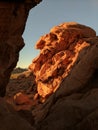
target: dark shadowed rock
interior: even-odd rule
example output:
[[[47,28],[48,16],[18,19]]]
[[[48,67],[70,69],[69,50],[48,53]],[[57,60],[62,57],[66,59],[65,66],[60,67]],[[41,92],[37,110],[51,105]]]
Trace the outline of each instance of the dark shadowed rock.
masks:
[[[39,101],[35,101],[37,91],[36,88],[35,80],[34,79],[34,75],[29,71],[25,71],[25,72],[18,74],[13,74],[13,76],[11,76],[10,82],[8,84],[6,90],[6,97],[5,95],[7,102],[8,102],[14,106],[16,110],[30,110],[32,106],[36,104]]]
[[[27,120],[18,115],[19,114],[15,112],[15,111],[12,107],[12,106],[5,102],[3,98],[2,100],[0,97],[0,130],[23,130],[21,129],[26,130],[35,130],[30,124]]]
[[[19,74],[14,74],[12,75],[10,80],[7,86],[6,91],[6,96],[10,97],[15,95],[16,93],[21,92],[29,93],[33,92],[31,93],[36,93],[36,87],[35,83],[34,76],[31,72],[27,71],[24,72]]]
[[[9,80],[9,79],[11,72],[16,65],[18,60],[19,55],[19,51],[23,48],[24,44],[23,37],[22,39],[23,30],[24,32],[26,22],[28,15],[30,9],[38,4],[41,0],[31,0],[17,1],[15,0],[3,1],[4,0],[0,1],[0,96],[4,96],[5,94],[6,86]]]

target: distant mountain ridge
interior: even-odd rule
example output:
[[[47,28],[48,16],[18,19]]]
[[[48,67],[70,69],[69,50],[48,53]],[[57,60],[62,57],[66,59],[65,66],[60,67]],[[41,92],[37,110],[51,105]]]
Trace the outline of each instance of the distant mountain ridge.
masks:
[[[12,75],[13,74],[21,73],[28,70],[27,68],[22,68],[18,67],[16,68],[12,71]]]

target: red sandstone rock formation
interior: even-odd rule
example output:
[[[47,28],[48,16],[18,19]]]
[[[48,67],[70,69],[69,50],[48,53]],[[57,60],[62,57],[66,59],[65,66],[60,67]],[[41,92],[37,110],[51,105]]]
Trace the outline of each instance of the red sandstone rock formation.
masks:
[[[41,49],[40,55],[34,60],[33,61],[32,65],[30,65],[30,69],[35,73],[36,78],[36,82],[38,86],[38,92],[40,96],[45,97],[48,95],[52,95],[41,105],[37,105],[39,106],[32,110],[32,113],[34,117],[35,123],[37,127],[37,130],[52,130],[50,129],[57,130],[97,130],[98,128],[98,72],[98,36],[96,36],[96,34],[94,30],[86,26],[78,24],[79,23],[65,23],[60,25],[53,28],[50,32],[50,33],[42,37],[38,42],[36,46],[36,47]],[[57,82],[57,85],[54,85],[54,82]]]
[[[14,96],[14,104],[8,98],[8,102],[14,106],[15,110],[18,110],[18,115],[14,117],[13,126],[14,129],[14,124],[16,120],[20,116],[19,120],[22,118],[29,122],[31,128],[38,130],[97,130],[98,128],[98,70],[98,36],[96,36],[96,32],[92,29],[86,26],[75,23],[65,23],[58,26],[54,27],[49,34],[43,36],[38,42],[36,46],[41,49],[40,54],[35,60],[34,58],[32,65],[30,65],[30,69],[32,70],[36,77],[36,82],[38,86],[37,90],[38,90],[39,95],[33,90],[36,90],[35,85],[32,81],[34,81],[33,75],[27,75],[29,76],[22,75],[18,77],[19,78],[9,83],[7,90],[7,96]],[[12,120],[13,117],[8,116],[7,120]],[[28,93],[29,83],[32,88],[32,90],[30,86],[30,93]],[[57,81],[57,85],[53,84]],[[13,114],[12,110],[10,114],[11,115]],[[14,84],[17,86],[14,88]],[[43,103],[39,101],[45,101]],[[23,119],[21,123],[24,123]],[[26,124],[28,128],[28,123],[26,123]],[[31,99],[31,94],[33,94]],[[44,98],[47,100],[42,100]],[[23,90],[21,93],[21,89]],[[5,114],[4,117],[5,120]],[[10,127],[10,125],[7,126]],[[21,128],[21,126],[18,127]],[[6,119],[5,122],[6,124]]]
[[[25,26],[28,15],[30,9],[38,4],[41,0],[23,0],[17,1],[15,2],[14,0],[10,1],[2,0],[4,1],[0,1],[0,96],[4,96],[5,94],[6,86],[8,82],[10,75],[11,72],[16,65],[19,56],[19,52],[22,48],[24,46],[24,42],[22,36]]]
[[[90,37],[95,37],[96,35],[95,31],[92,29],[86,26],[78,24],[73,22],[74,23],[65,23],[58,25],[60,26],[53,27],[50,31],[50,33],[45,35],[40,38],[36,45],[36,48],[41,50],[40,53],[40,55],[36,58],[35,58],[29,68],[30,69],[32,70],[36,77],[37,89],[39,95],[44,98],[55,92],[57,90],[64,78],[66,78],[75,65],[79,60],[79,55],[82,50],[87,50],[88,47],[89,49],[90,44],[87,42],[85,41]]]

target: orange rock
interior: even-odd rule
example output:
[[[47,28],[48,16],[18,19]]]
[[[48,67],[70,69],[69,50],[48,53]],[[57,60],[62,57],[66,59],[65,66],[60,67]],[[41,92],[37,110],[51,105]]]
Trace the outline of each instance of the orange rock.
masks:
[[[18,93],[14,96],[14,102],[18,105],[26,104],[30,102],[30,100],[28,96],[25,94],[20,92]]]
[[[32,64],[29,67],[34,74],[36,78],[35,78],[37,86],[37,90],[39,95],[44,98],[56,91],[60,85],[60,84],[64,78],[66,78],[72,69],[74,65],[77,60],[78,56],[82,49],[89,47],[90,45],[87,41],[86,43],[86,39],[90,37],[94,37],[96,36],[96,32],[92,29],[89,27],[72,22],[68,22],[70,23],[64,23],[52,28],[50,31],[50,33],[45,35],[40,38],[36,45],[36,48],[41,50],[39,56],[33,60]]]

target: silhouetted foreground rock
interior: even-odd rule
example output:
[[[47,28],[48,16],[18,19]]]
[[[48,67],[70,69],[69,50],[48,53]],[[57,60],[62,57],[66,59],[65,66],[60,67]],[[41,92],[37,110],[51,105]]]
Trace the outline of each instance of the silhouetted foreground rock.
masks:
[[[24,42],[22,36],[23,32],[25,28],[26,21],[28,16],[29,10],[38,4],[41,0],[24,0],[20,1],[16,0],[4,0],[0,1],[0,96],[4,96],[5,94],[6,86],[9,80],[11,72],[16,65],[18,60],[19,55],[19,51],[21,50],[24,45]]]
[[[20,116],[19,115],[19,114],[15,112],[15,111],[9,104],[4,101],[4,99],[0,98],[0,130],[35,130],[30,124],[30,123]]]
[[[35,59],[33,61],[29,68],[32,70],[36,77],[36,81],[38,93],[41,97],[47,99],[44,103],[39,105],[35,109],[31,110],[34,117],[35,123],[35,127],[39,130],[98,130],[98,38],[94,30],[86,26],[75,23],[64,23],[51,29],[50,33],[43,36],[41,38],[37,43],[36,47],[41,49],[40,55]]]

